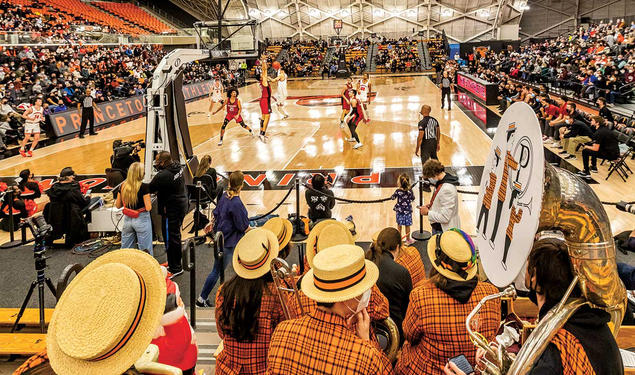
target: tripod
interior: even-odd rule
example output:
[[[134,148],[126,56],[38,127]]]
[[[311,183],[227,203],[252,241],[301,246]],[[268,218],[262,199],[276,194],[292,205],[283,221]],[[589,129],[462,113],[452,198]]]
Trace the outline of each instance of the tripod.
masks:
[[[36,235],[34,250],[35,267],[37,276],[35,281],[32,282],[11,330],[11,333],[15,332],[29,302],[35,288],[37,285],[38,291],[40,332],[45,334],[45,320],[44,297],[44,285],[46,284],[54,296],[56,296],[56,290],[53,284],[49,278],[45,276],[44,271],[46,268],[46,257],[44,257],[46,250],[44,242],[44,236],[40,236]]]

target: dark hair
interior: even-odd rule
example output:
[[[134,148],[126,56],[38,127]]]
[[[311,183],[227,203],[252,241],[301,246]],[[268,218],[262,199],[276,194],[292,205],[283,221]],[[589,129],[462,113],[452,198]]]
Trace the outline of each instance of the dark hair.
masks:
[[[19,176],[21,179],[20,183],[18,185],[20,189],[23,189],[31,176],[31,173],[29,169],[25,169],[20,172]]]
[[[410,179],[408,175],[404,173],[405,174],[401,174],[398,179],[400,188],[404,190],[410,190]]]
[[[597,116],[592,116],[591,119],[596,121],[595,122],[600,126],[604,126],[605,125],[605,121],[601,116],[595,115]]]
[[[384,252],[389,252],[394,250],[400,248],[402,244],[401,239],[401,235],[397,228],[389,227],[382,230],[379,234],[375,243],[372,243],[367,254],[367,259],[372,260],[375,264],[379,264],[379,260],[381,256]]]
[[[597,100],[597,101],[602,103],[603,104],[607,103],[606,102],[606,99],[602,97],[599,97]]]
[[[323,175],[321,174],[317,174],[312,177],[311,184],[314,189],[319,190],[323,188],[325,184],[325,179]]]
[[[443,172],[445,171],[444,167],[438,160],[434,159],[428,159],[424,164],[422,168],[422,176],[425,178],[430,178],[438,175]]]
[[[258,317],[260,312],[261,302],[264,294],[270,292],[266,285],[274,280],[268,271],[265,275],[255,279],[246,279],[237,275],[223,285],[220,291],[220,296],[223,302],[219,316],[218,323],[223,331],[239,342],[252,342],[256,337],[259,329],[258,322]]]
[[[161,151],[157,156],[157,161],[160,166],[165,167],[166,167],[172,164],[173,162],[171,155],[169,151]]]
[[[333,307],[335,303],[331,302],[316,302],[317,306],[322,307],[328,308],[332,308]]]
[[[438,288],[444,290],[445,290],[449,281],[450,280],[440,273],[433,267],[431,267],[429,274],[429,281]]]
[[[530,278],[535,276],[536,280],[536,292],[545,296],[545,303],[549,306],[553,306],[561,300],[572,281],[574,277],[573,268],[569,256],[567,247],[564,241],[551,238],[539,240],[535,242],[529,256],[528,261],[527,272]],[[571,296],[576,297],[581,295],[580,290],[576,286]]]
[[[227,97],[228,99],[231,98],[231,95],[234,90],[236,93],[236,97],[238,97],[239,93],[239,92],[236,88],[232,87],[227,90]]]

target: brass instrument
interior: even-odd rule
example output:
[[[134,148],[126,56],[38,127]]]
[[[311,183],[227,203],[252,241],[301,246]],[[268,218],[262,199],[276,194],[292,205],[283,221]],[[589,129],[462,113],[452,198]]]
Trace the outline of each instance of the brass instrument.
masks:
[[[271,263],[271,272],[278,297],[280,302],[286,319],[294,319],[303,316],[305,313],[297,286],[297,273],[286,261],[280,258],[274,258]],[[398,327],[392,319],[389,317],[382,321],[377,321],[372,323],[379,343],[386,356],[392,361],[396,359],[400,348],[399,345],[400,340]],[[300,316],[296,316],[290,312],[287,303],[287,298],[292,298],[287,294],[292,292],[297,300],[301,312]]]
[[[578,309],[587,304],[595,308],[602,308],[611,314],[611,327],[614,335],[617,335],[626,308],[626,291],[618,276],[615,257],[615,246],[610,228],[610,221],[599,199],[591,187],[568,171],[545,164],[545,176],[538,232],[555,229],[561,232],[568,247],[570,259],[573,266],[575,277],[561,301],[541,319],[518,353],[515,358],[502,350],[496,351],[479,335],[471,331],[469,321],[478,311],[486,300],[500,298],[509,293],[507,289],[501,293],[487,297],[481,301],[468,317],[466,324],[471,337],[476,345],[486,351],[483,373],[494,375],[523,375],[528,373],[557,332]],[[569,298],[576,285],[580,288],[583,298]]]

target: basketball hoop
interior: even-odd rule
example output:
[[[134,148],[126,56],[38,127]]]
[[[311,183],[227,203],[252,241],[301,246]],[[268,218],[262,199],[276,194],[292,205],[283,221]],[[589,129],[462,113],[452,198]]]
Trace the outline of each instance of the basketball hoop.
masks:
[[[342,20],[334,19],[333,22],[333,27],[339,38],[339,36],[343,26],[343,22]]]

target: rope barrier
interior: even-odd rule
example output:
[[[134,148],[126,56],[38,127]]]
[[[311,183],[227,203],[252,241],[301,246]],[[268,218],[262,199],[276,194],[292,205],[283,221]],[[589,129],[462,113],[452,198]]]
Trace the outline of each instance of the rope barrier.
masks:
[[[331,197],[335,200],[344,202],[353,203],[359,203],[363,204],[368,203],[381,203],[386,201],[393,200],[392,196],[384,198],[373,200],[355,200],[337,197],[329,195],[321,191],[314,189],[306,183],[302,185],[307,189],[314,192],[324,196]],[[419,181],[417,181],[411,185],[410,188],[411,189],[419,183]]]
[[[279,208],[288,198],[295,187],[296,186],[292,186],[287,192],[283,199],[276,205],[273,209],[266,213],[258,216],[249,218],[249,221],[254,221],[259,220],[271,214]]]

